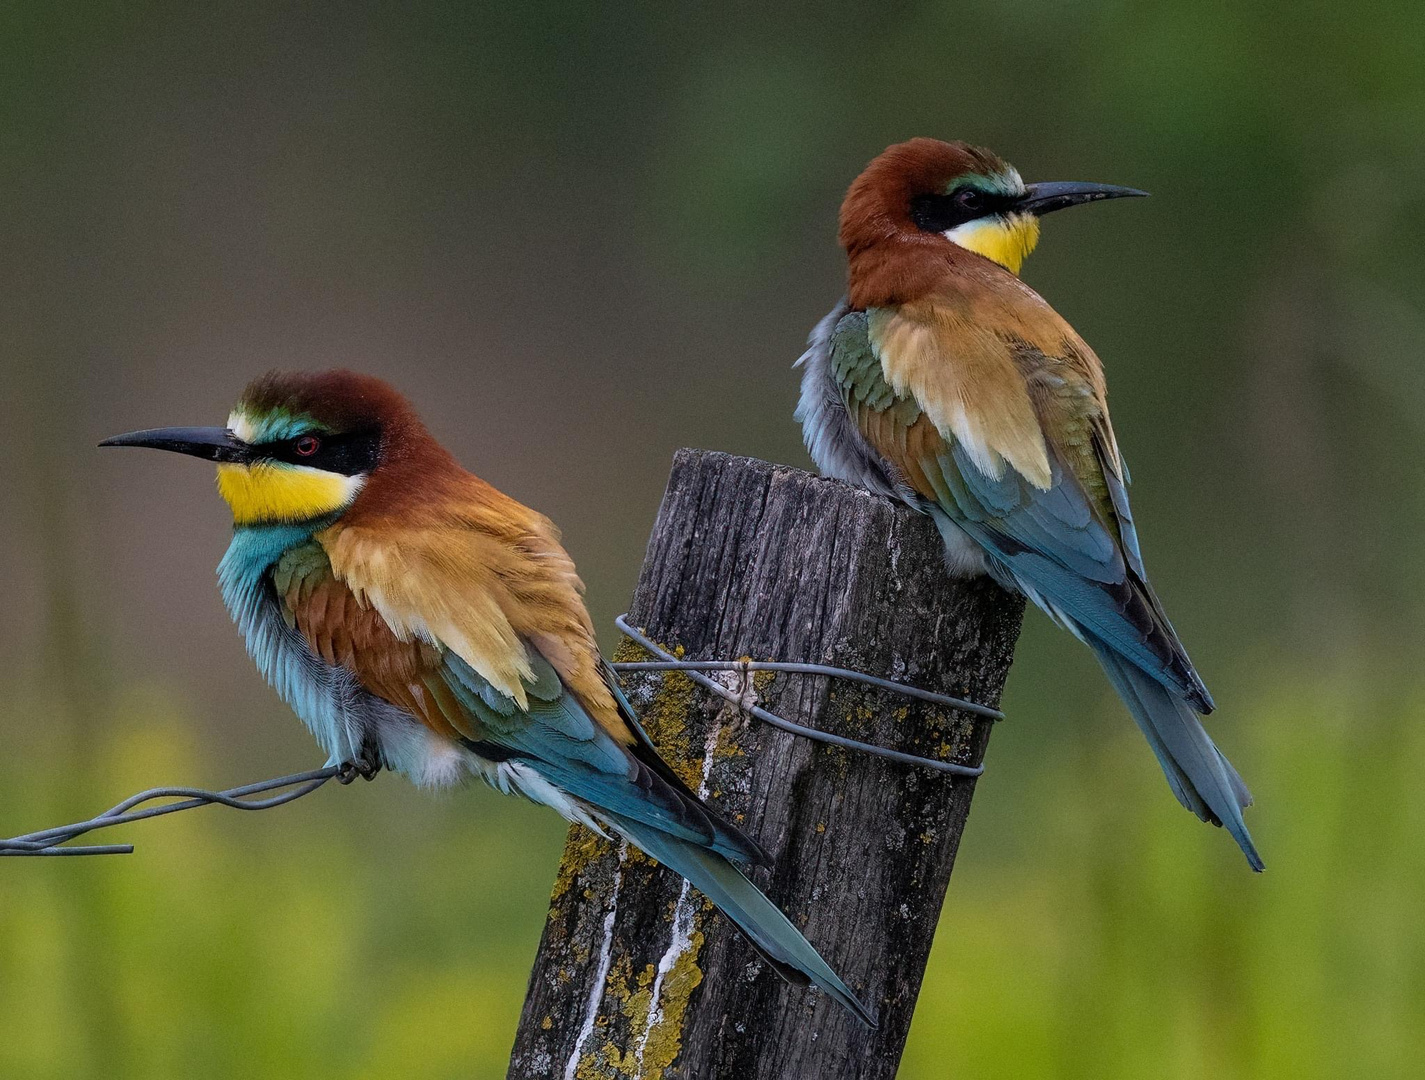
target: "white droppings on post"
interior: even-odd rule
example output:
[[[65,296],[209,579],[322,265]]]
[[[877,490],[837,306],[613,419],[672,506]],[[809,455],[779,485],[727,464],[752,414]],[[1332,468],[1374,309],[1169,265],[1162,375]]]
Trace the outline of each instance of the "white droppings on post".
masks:
[[[627,853],[627,842],[621,842],[619,848],[614,884],[602,929],[603,937],[599,952],[599,962],[591,988],[584,1019],[579,1034],[565,1068],[563,1080],[575,1080],[583,1049],[594,1029],[606,981],[611,965],[615,923],[623,869]]]
[[[645,1026],[637,1044],[635,1076],[642,1076],[645,1050],[654,1029],[662,1021],[661,994],[665,979],[685,952],[692,947],[692,938],[696,905],[689,901],[691,886],[687,879],[683,879],[674,910],[669,944],[658,963],[655,978],[651,988],[650,1005]],[[721,726],[716,723],[710,726],[705,745],[698,796],[705,801],[709,793],[708,782]]]

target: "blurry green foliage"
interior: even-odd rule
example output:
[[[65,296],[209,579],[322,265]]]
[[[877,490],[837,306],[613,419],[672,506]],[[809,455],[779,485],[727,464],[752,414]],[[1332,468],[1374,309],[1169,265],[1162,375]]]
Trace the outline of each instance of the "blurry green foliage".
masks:
[[[1417,797],[1419,761],[1425,760],[1425,697],[1379,693],[1366,679],[1343,686],[1307,676],[1290,686],[1274,681],[1238,709],[1230,738],[1254,764],[1253,789],[1261,807],[1248,815],[1269,867],[1253,876],[1222,833],[1206,834],[1167,794],[1128,725],[1045,766],[1024,812],[1044,823],[1042,845],[1029,860],[1003,861],[986,852],[972,820],[949,893],[901,1076],[907,1080],[945,1077],[1215,1078],[1413,1078],[1425,1057],[1425,943],[1418,926],[1425,885],[1425,808]],[[996,799],[977,796],[976,813],[994,814]]]
[[[1255,787],[1267,809],[1252,820],[1270,869],[1254,877],[1223,835],[1204,829],[1175,805],[1129,724],[1046,765],[1022,814],[1037,820],[1042,849],[1026,860],[997,858],[972,820],[947,902],[903,1068],[904,1080],[1012,1077],[1332,1080],[1349,1075],[1406,1079],[1425,1058],[1425,946],[1417,927],[1425,884],[1425,805],[1415,796],[1425,748],[1425,696],[1372,700],[1370,691],[1310,681],[1270,687],[1240,711],[1242,739],[1278,750],[1260,761]],[[0,878],[0,1075],[30,1080],[211,1078],[501,1078],[563,833],[550,814],[480,790],[434,800],[384,778],[369,788],[329,789],[297,805],[254,817],[208,809],[125,830],[140,850],[126,859],[6,861]],[[106,746],[108,797],[154,780],[207,775],[180,716],[153,695],[126,703],[124,733]],[[55,778],[6,767],[5,820],[43,822]],[[976,814],[996,814],[994,752]],[[421,817],[391,815],[409,800],[421,801]]]
[[[451,797],[421,795],[388,777],[371,787],[330,788],[290,807],[251,816],[207,808],[131,828],[140,853],[119,860],[7,860],[0,875],[0,1012],[13,1036],[0,1041],[0,1075],[7,1078],[352,1077],[504,1075],[496,1066],[507,1056],[563,835],[561,823],[530,806],[483,789]],[[213,767],[194,746],[191,728],[160,694],[135,695],[118,709],[119,733],[99,748],[104,767],[85,801],[112,802],[160,777],[211,776]],[[9,760],[1,770],[0,814],[8,821],[58,821],[64,812],[54,794],[68,777],[44,777]],[[419,816],[400,804],[419,800]]]

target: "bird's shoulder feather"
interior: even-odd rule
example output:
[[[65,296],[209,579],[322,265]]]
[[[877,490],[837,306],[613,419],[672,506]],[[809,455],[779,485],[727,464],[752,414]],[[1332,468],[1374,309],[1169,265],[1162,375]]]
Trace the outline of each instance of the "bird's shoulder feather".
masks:
[[[287,552],[273,567],[272,579],[284,619],[299,632],[311,652],[326,663],[349,671],[367,691],[411,714],[436,733],[451,739],[481,737],[471,717],[453,700],[441,677],[442,659],[439,645],[420,638],[399,636],[376,609],[363,602],[334,572],[324,548],[315,540]]]
[[[602,662],[582,596],[583,586],[552,522],[467,473],[461,474],[398,514],[351,512],[317,536],[335,574],[361,604],[377,613],[398,640],[429,643],[455,655],[522,710],[529,707],[528,686],[540,680],[535,657],[545,660],[600,724],[624,744],[634,742],[602,677]]]
[[[526,764],[546,780],[599,812],[609,811],[746,861],[766,861],[759,846],[712,812],[661,757],[643,731],[607,664],[594,653],[599,697],[579,692],[568,682],[569,656],[580,649],[551,639],[516,638],[521,648],[519,698],[495,683],[460,652],[416,634],[401,634],[338,575],[323,544],[315,542],[290,551],[274,566],[272,579],[286,619],[297,629],[314,655],[351,672],[366,690],[411,714],[433,731],[460,744],[488,761]],[[607,701],[613,723],[591,701]]]

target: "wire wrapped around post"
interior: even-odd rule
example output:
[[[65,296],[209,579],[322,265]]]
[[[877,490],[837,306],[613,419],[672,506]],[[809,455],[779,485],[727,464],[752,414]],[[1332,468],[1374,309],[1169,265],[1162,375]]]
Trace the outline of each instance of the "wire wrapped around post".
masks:
[[[614,620],[619,629],[649,653],[663,658],[659,661],[614,663],[612,667],[619,672],[652,671],[679,671],[701,686],[735,704],[754,717],[797,736],[906,764],[924,767],[957,776],[978,777],[984,773],[983,765],[970,766],[898,751],[797,724],[764,709],[701,673],[711,671],[735,671],[747,674],[762,671],[826,676],[859,682],[921,700],[946,706],[999,721],[1005,717],[1002,711],[959,698],[842,668],[821,664],[744,660],[689,661],[676,658],[629,624],[625,613]]]

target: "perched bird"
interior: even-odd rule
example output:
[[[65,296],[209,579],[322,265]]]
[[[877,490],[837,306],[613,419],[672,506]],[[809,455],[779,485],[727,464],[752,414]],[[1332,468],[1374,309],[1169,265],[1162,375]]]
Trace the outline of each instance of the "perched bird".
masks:
[[[1037,241],[1043,214],[1090,201],[1147,194],[1130,188],[1088,183],[1024,183],[1016,170],[987,149],[919,137],[886,149],[852,182],[841,208],[839,238],[848,258],[848,293],[812,331],[804,356],[798,416],[810,454],[822,472],[901,499],[931,516],[943,537],[951,571],[967,576],[988,573],[1007,588],[1018,590],[1090,647],[1144,733],[1180,802],[1204,820],[1227,827],[1256,871],[1264,867],[1241,817],[1252,796],[1197,719],[1214,706],[1147,579],[1127,495],[1129,475],[1111,428],[1101,361],[1068,323],[1016,275]]]
[[[376,378],[339,370],[313,374],[269,374],[250,385],[224,427],[155,429],[120,435],[100,445],[153,447],[216,461],[219,492],[231,507],[235,534],[218,570],[224,600],[261,672],[310,729],[345,781],[387,768],[426,786],[444,786],[477,775],[504,793],[518,793],[602,834],[616,833],[686,878],[728,915],[779,973],[796,984],[815,983],[867,1024],[874,1018],[780,910],[733,863],[767,863],[761,847],[703,803],[658,755],[597,648],[577,573],[553,523],[468,472],[430,435],[402,395]]]

